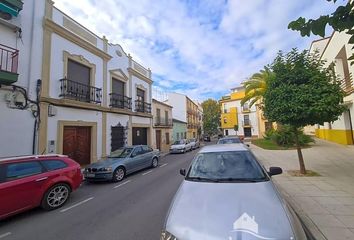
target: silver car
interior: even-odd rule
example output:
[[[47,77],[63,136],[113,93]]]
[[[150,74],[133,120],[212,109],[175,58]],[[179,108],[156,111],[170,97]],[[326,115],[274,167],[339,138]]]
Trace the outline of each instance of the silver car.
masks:
[[[180,172],[185,178],[175,196],[169,210],[161,236],[162,240],[193,240],[197,239],[210,240],[229,240],[274,239],[290,240],[295,239],[307,239],[305,232],[297,216],[282,198],[271,180],[271,176],[282,173],[281,168],[271,167],[268,172],[262,167],[248,148],[242,144],[223,144],[207,146],[201,149],[192,162],[188,170],[181,169]]]
[[[140,145],[138,146],[124,147],[113,152],[106,158],[94,163],[87,166],[84,171],[84,175],[87,181],[112,181],[117,182],[123,180],[126,175],[140,170],[149,167],[157,167],[160,156],[159,150],[154,150],[148,146],[144,145]]]
[[[181,139],[174,142],[170,147],[170,153],[184,153],[192,150],[192,145],[189,140],[185,139]]]
[[[196,138],[193,138],[189,139],[189,140],[191,144],[191,146],[193,150],[196,149],[200,147],[200,143],[198,139]]]

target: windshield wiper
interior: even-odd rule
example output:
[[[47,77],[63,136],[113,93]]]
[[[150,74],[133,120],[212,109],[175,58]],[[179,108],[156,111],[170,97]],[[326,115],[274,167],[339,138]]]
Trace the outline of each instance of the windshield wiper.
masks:
[[[219,178],[216,180],[221,181],[239,182],[261,182],[267,180],[264,178]]]
[[[197,181],[214,182],[219,182],[219,179],[206,178],[198,177],[187,177],[186,180],[190,180],[194,181],[198,180]]]

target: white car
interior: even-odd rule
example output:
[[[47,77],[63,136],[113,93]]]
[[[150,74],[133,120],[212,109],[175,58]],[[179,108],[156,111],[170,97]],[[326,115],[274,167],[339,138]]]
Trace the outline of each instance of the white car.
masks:
[[[198,139],[194,138],[193,138],[189,139],[189,140],[191,144],[192,150],[196,149],[200,147],[200,143]]]
[[[184,153],[192,150],[192,145],[189,140],[185,139],[180,139],[182,140],[178,140],[173,143],[170,148],[170,153]]]

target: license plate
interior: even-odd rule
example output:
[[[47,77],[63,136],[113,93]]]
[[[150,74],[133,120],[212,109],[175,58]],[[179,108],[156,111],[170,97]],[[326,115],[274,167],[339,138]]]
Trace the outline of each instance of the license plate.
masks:
[[[95,177],[95,174],[91,173],[87,173],[86,176],[89,177]]]

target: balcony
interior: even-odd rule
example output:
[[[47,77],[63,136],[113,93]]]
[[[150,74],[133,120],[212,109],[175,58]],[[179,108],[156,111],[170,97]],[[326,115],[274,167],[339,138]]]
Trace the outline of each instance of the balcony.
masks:
[[[173,125],[172,119],[168,118],[162,118],[156,117],[154,121],[154,126],[165,127],[172,127]]]
[[[3,13],[7,20],[10,20],[12,17],[13,16],[17,17],[20,11],[22,10],[23,6],[23,2],[19,0],[2,0],[0,3],[0,9]]]
[[[351,78],[345,78],[343,79],[342,79],[341,83],[341,87],[342,89],[345,93],[347,95],[351,94],[354,90],[353,82]]]
[[[74,81],[67,79],[60,79],[61,85],[60,87],[61,91],[59,97],[78,101],[91,103],[100,104],[102,99],[102,89],[87,85]]]
[[[249,120],[245,120],[243,121],[242,122],[242,126],[245,127],[251,127],[251,121]]]
[[[135,103],[135,110],[136,112],[147,113],[151,113],[151,105],[152,104],[148,103],[138,100],[136,100]]]
[[[129,97],[114,93],[110,93],[110,104],[109,106],[113,108],[127,109],[131,110],[132,108],[132,99],[130,98]]]
[[[13,83],[17,82],[19,74],[17,73],[18,67],[18,63],[19,51],[16,49],[0,44],[0,84],[9,85],[13,84]]]

